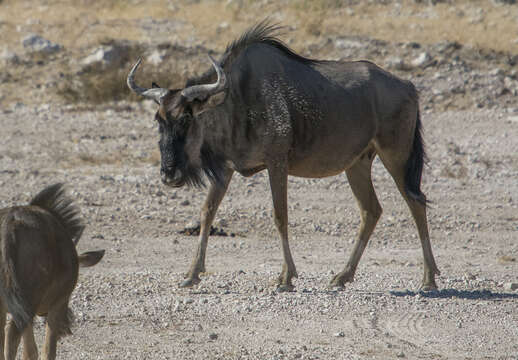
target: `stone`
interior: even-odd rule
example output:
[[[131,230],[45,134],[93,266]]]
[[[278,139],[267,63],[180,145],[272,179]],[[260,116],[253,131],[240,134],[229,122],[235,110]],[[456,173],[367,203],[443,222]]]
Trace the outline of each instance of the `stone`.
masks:
[[[230,24],[227,22],[223,22],[219,24],[216,30],[217,33],[221,33],[229,29],[230,28]]]
[[[402,58],[398,57],[390,57],[386,59],[386,64],[389,69],[402,70],[409,70],[409,66],[406,64],[405,63]]]
[[[0,59],[3,63],[8,64],[18,64],[20,63],[20,59],[16,53],[9,51],[6,47],[0,54]]]
[[[507,282],[504,286],[505,289],[508,290],[514,291],[518,289],[518,283],[510,282],[508,284]]]
[[[22,44],[25,49],[31,52],[36,52],[40,53],[49,54],[57,52],[61,50],[62,46],[58,44],[52,42],[38,35],[34,34],[30,34],[23,39]]]
[[[431,56],[426,52],[422,52],[418,57],[413,60],[411,64],[415,67],[422,67],[426,65],[430,62],[431,58]]]
[[[94,50],[89,56],[88,56],[82,60],[82,64],[88,67],[93,67],[108,68],[120,64],[125,56],[125,52],[123,48],[118,46],[108,45],[104,45]]]
[[[166,52],[163,50],[156,50],[146,57],[146,62],[147,62],[155,66],[157,66],[164,62]]]

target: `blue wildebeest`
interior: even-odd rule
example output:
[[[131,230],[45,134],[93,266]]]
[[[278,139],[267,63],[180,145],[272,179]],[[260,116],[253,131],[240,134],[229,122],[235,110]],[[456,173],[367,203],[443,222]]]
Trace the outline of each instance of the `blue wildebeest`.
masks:
[[[287,175],[311,178],[320,178],[345,172],[360,209],[361,225],[350,257],[344,269],[332,279],[331,285],[341,287],[352,280],[361,256],[382,212],[371,181],[371,166],[376,154],[380,157],[409,207],[417,226],[424,256],[424,274],[422,289],[436,289],[435,276],[439,272],[432,253],[427,225],[425,196],[420,189],[425,154],[422,140],[417,91],[411,82],[402,80],[367,61],[330,61],[309,59],[296,54],[275,37],[279,27],[262,21],[229,45],[221,59],[217,62],[208,56],[213,66],[200,77],[189,79],[183,89],[143,88],[136,84],[134,76],[140,60],[132,68],[127,79],[128,87],[137,94],[155,100],[159,107],[155,116],[160,132],[161,174],[163,183],[174,187],[202,184],[202,174],[206,175],[211,183],[206,201],[201,210],[201,225],[198,248],[187,277],[181,286],[190,286],[199,282],[199,273],[205,271],[205,256],[210,226],[234,172],[248,176],[267,169],[273,201],[275,223],[280,234],[284,261],[278,281],[279,290],[292,290],[291,279],[298,276],[288,244],[287,189]]]
[[[0,342],[2,349],[1,359],[15,360],[20,339],[23,335],[24,359],[38,359],[38,352],[33,333],[32,322],[35,315],[46,316],[46,329],[45,344],[43,348],[43,359],[55,359],[57,342],[59,338],[70,333],[70,320],[71,312],[68,307],[69,299],[76,285],[79,266],[92,266],[98,263],[104,255],[104,250],[88,252],[78,255],[75,248],[84,228],[78,209],[65,195],[63,185],[59,183],[48,187],[35,196],[27,206],[17,206],[0,209]],[[12,319],[6,327],[6,312],[11,313]],[[4,326],[6,331],[4,338]]]

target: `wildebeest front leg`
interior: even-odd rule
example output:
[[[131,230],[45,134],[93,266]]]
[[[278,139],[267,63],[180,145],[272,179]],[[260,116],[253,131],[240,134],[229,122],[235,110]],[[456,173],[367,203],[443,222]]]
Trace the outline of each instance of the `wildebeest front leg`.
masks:
[[[361,223],[358,235],[349,259],[343,271],[337,274],[331,281],[331,286],[343,287],[345,282],[352,282],[354,277],[355,272],[361,257],[370,237],[381,214],[382,210],[375,193],[371,178],[371,167],[374,154],[366,154],[355,164],[349,169],[346,172],[348,180],[359,207],[361,215]]]
[[[205,271],[205,257],[208,240],[210,233],[210,229],[214,219],[217,210],[227,190],[233,174],[233,170],[230,169],[226,170],[224,179],[222,184],[211,183],[207,197],[201,211],[200,231],[199,240],[197,251],[185,280],[180,283],[180,287],[190,287],[200,282],[199,274]]]
[[[281,243],[284,260],[281,273],[278,279],[278,291],[292,291],[294,287],[291,282],[292,277],[298,277],[297,272],[292,257],[289,246],[288,237],[288,219],[287,196],[287,162],[278,161],[280,162],[268,167],[269,179],[274,209],[274,219],[281,238]]]
[[[33,331],[33,327],[30,323],[26,328],[23,333],[23,360],[37,360],[38,358],[38,352],[37,345],[36,345]]]

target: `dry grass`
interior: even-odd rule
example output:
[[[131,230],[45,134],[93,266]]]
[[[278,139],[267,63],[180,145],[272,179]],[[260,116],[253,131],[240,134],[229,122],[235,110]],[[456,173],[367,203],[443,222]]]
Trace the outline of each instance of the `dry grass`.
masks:
[[[304,51],[309,43],[320,43],[333,36],[364,36],[394,42],[407,42],[432,43],[451,41],[481,49],[490,49],[512,53],[518,53],[518,6],[495,5],[489,0],[467,0],[445,1],[432,6],[427,2],[416,3],[412,0],[387,0],[369,1],[347,0],[300,0],[270,1],[266,3],[249,0],[204,0],[199,1],[185,0],[135,0],[130,2],[125,0],[49,0],[38,4],[28,0],[6,0],[0,4],[0,29],[3,44],[12,51],[21,52],[21,40],[29,32],[42,34],[45,38],[63,45],[67,51],[67,56],[79,59],[85,56],[85,52],[109,39],[148,42],[147,34],[134,24],[136,20],[145,18],[179,20],[189,24],[188,28],[194,30],[175,33],[179,43],[193,36],[203,41],[207,48],[222,51],[228,42],[240,35],[245,28],[267,17],[288,27],[294,31],[284,37],[296,51]],[[125,77],[131,62],[138,56],[139,49],[133,49],[127,60],[117,68],[93,72],[78,73],[72,69],[67,69],[64,61],[58,64],[47,62],[49,70],[65,74],[57,87],[57,93],[68,102],[85,101],[96,103],[125,98],[129,95],[125,85]],[[32,89],[39,76],[36,70],[30,72],[31,79],[25,80],[25,74],[12,70],[4,76],[6,80],[4,102],[25,101],[18,95],[25,92],[23,86]],[[175,69],[166,64],[168,71],[147,68],[139,76],[146,79],[166,79],[177,84],[185,80],[185,72],[172,78]],[[231,26],[218,30],[218,26],[226,21]],[[327,56],[324,48],[318,56],[323,58]]]
[[[132,20],[144,18],[183,20],[194,25],[196,36],[206,39],[216,47],[223,46],[231,39],[251,24],[268,16],[285,24],[308,30],[307,35],[316,37],[327,34],[355,35],[366,36],[389,41],[413,41],[425,43],[433,43],[448,40],[477,47],[505,51],[518,51],[518,6],[496,5],[487,0],[461,0],[441,2],[433,6],[426,2],[417,3],[412,0],[391,1],[297,0],[264,3],[247,0],[234,1],[230,4],[225,0],[195,1],[182,0],[174,2],[163,0],[139,1],[107,0],[82,0],[78,1],[50,0],[39,6],[28,0],[6,0],[1,5],[0,20],[3,24],[2,31],[8,44],[19,39],[16,33],[16,24],[32,24],[34,31],[43,30],[46,24],[58,25],[50,33],[52,39],[68,47],[83,46],[98,42],[104,37],[119,39],[142,40],[143,34],[131,25]],[[232,24],[223,37],[215,31],[218,25],[224,21]],[[304,44],[308,39],[298,33],[295,43]],[[106,25],[101,27],[92,27],[97,21]]]

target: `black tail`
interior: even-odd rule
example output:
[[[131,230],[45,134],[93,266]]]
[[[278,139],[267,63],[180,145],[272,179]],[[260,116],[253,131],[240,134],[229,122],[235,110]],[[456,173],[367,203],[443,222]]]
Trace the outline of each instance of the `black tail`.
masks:
[[[66,196],[64,186],[61,182],[50,186],[49,186],[36,195],[31,201],[30,205],[40,207],[48,211],[56,217],[69,234],[74,243],[77,243],[84,229],[84,225],[82,220],[80,217],[80,212],[77,206],[74,205],[73,201]]]
[[[27,301],[24,295],[16,276],[16,266],[15,262],[18,257],[17,255],[18,249],[15,231],[13,226],[16,222],[13,212],[8,212],[5,216],[0,224],[1,254],[1,263],[0,267],[2,272],[2,276],[0,276],[0,295],[7,306],[7,310],[11,315],[18,329],[22,330],[31,323],[35,314],[33,309]]]
[[[406,163],[405,186],[405,191],[409,197],[423,204],[427,204],[426,196],[422,193],[420,188],[423,168],[427,160],[424,147],[424,144],[421,131],[422,126],[420,118],[420,114],[418,109],[413,146],[410,156]]]

